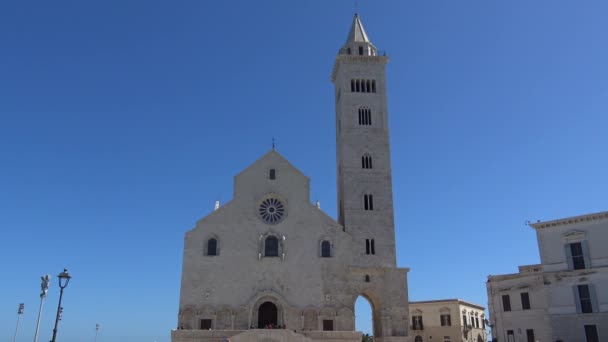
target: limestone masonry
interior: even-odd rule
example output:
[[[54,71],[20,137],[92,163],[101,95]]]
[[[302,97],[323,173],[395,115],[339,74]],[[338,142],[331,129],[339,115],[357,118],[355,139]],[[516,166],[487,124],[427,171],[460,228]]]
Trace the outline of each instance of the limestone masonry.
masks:
[[[372,304],[374,341],[387,342],[407,342],[409,319],[407,281],[408,268],[397,268],[396,260],[393,203],[385,70],[389,58],[380,55],[367,36],[359,17],[355,15],[347,41],[337,55],[331,78],[335,86],[336,114],[338,222],[310,202],[309,179],[273,149],[235,177],[233,199],[196,223],[195,227],[185,234],[181,288],[177,329],[172,332],[172,342],[243,341],[361,341],[361,333],[354,331],[354,303],[362,295]]]

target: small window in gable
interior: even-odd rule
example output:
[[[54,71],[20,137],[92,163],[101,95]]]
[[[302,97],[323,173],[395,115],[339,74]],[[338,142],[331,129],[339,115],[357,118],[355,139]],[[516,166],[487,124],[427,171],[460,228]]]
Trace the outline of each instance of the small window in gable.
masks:
[[[275,169],[270,169],[269,174],[269,179],[271,180],[275,180],[276,178],[276,173]]]
[[[207,251],[206,255],[209,256],[217,256],[218,254],[218,242],[216,238],[212,238],[207,241]]]
[[[326,241],[322,241],[321,246],[321,257],[327,258],[331,257],[331,245],[329,241],[325,240]]]
[[[267,257],[278,257],[279,255],[279,241],[277,237],[273,236],[269,236],[265,239],[264,248],[264,256]]]

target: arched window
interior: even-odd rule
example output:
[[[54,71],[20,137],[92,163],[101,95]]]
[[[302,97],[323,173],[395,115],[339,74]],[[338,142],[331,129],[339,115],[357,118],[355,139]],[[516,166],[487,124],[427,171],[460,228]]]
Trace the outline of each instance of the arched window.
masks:
[[[351,79],[351,92],[355,92],[355,80],[353,79]]]
[[[375,80],[372,80],[372,85],[371,83],[372,87],[372,92],[375,93],[376,93],[376,85]]]
[[[372,157],[368,154],[367,153],[362,156],[362,168],[365,169],[372,169]]]
[[[369,194],[364,194],[364,210],[370,211],[373,210],[373,195]]]
[[[419,335],[415,337],[415,342],[423,342],[423,338]]]
[[[269,174],[269,179],[271,180],[275,180],[276,178],[276,173],[275,169],[270,169]]]
[[[218,255],[217,246],[217,240],[218,239],[212,238],[207,241],[207,255],[210,256],[216,256]]]
[[[321,257],[325,257],[326,258],[331,257],[331,246],[330,242],[325,240],[326,241],[322,241],[321,246]]]
[[[370,80],[367,80],[366,83],[366,92],[372,92],[372,89]]]
[[[371,252],[370,239],[366,239],[366,253],[367,255],[371,254]]]
[[[371,110],[367,107],[363,106],[358,109],[359,118],[359,125],[371,125]]]
[[[365,275],[365,282],[368,282],[369,284],[370,280],[370,276],[369,275]]]
[[[356,80],[356,92],[360,92],[360,87],[361,83],[360,80]]]
[[[278,257],[279,255],[279,241],[277,237],[273,236],[268,236],[265,240],[264,253],[265,251],[264,256],[267,257]]]

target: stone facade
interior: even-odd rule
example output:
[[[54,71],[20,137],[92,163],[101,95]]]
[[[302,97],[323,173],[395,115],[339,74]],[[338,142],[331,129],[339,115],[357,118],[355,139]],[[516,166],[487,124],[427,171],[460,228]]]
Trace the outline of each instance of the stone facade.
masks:
[[[385,68],[387,57],[379,55],[367,36],[359,18],[355,16],[347,41],[337,57],[332,77],[336,88],[336,104],[339,218],[337,222],[310,202],[309,179],[273,149],[235,177],[233,199],[196,223],[195,228],[186,232],[177,330],[172,331],[172,342],[211,342],[229,338],[233,341],[361,341],[361,334],[354,331],[354,302],[362,295],[372,304],[374,339],[381,342],[403,342],[407,340],[408,318],[407,269],[396,266],[387,106],[386,101]],[[275,331],[261,329],[273,325]]]
[[[518,273],[514,274],[489,276],[487,284],[490,320],[492,325],[492,336],[499,341],[585,341],[589,342],[608,341],[608,212],[603,212],[545,222],[530,224],[536,231],[540,254],[541,264],[536,265],[520,266]]]
[[[485,308],[478,305],[457,299],[446,299],[444,300],[438,300],[411,302],[409,306],[411,320],[410,323],[410,342],[416,342],[488,342],[485,321]]]

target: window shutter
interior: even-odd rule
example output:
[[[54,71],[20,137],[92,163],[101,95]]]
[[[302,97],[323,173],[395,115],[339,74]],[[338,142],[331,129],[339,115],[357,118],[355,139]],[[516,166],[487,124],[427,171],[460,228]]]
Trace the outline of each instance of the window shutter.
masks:
[[[580,300],[579,292],[577,284],[573,286],[574,299],[577,313],[582,313],[581,305]]]
[[[594,284],[589,283],[591,284],[588,284],[590,295],[591,302],[592,306],[592,312],[600,312],[600,309],[594,285]]]
[[[586,267],[588,269],[592,267],[591,262],[591,260],[589,250],[588,241],[586,240],[582,241],[581,240],[581,244],[584,258],[585,265],[585,269]]]
[[[566,260],[567,260],[568,270],[572,270],[574,269],[573,264],[571,248],[570,244],[565,244]]]

